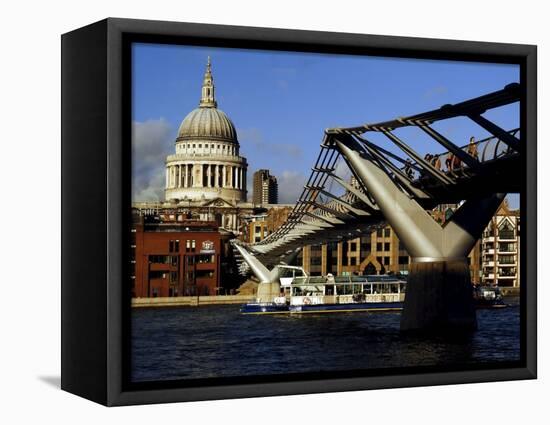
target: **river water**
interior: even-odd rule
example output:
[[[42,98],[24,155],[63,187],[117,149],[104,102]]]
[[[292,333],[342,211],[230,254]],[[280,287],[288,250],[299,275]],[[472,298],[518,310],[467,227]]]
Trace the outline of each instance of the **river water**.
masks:
[[[478,330],[467,337],[454,340],[443,337],[428,338],[403,334],[399,331],[400,313],[346,313],[311,315],[240,315],[238,305],[143,309],[132,309],[131,378],[133,382],[281,374],[420,366],[456,366],[520,360],[520,334],[519,299],[506,299],[511,307],[502,309],[478,310]]]

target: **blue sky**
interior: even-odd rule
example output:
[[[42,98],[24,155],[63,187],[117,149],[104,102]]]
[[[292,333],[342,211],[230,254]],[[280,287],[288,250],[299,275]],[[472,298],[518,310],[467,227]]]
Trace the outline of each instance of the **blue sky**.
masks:
[[[360,125],[415,114],[497,90],[512,82],[519,82],[519,66],[512,65],[318,54],[144,44],[135,44],[133,48],[134,200],[161,200],[164,181],[164,156],[173,152],[178,127],[185,116],[198,105],[207,56],[211,56],[218,107],[227,113],[236,126],[243,156],[247,158],[249,165],[249,178],[258,168],[269,168],[279,181],[281,202],[294,202],[317,156],[324,128]],[[457,143],[466,144],[470,136],[481,138],[489,135],[467,119],[455,119],[437,125],[438,130]],[[507,129],[519,127],[519,109],[517,104],[489,112],[486,116]],[[419,131],[404,130],[402,137],[420,152],[441,152],[441,148]],[[511,204],[518,202],[515,196]]]

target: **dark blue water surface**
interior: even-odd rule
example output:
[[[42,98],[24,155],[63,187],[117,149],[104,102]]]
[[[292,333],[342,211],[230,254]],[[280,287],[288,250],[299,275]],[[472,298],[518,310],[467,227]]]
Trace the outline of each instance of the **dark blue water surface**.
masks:
[[[143,309],[132,309],[132,343],[131,378],[133,382],[163,380],[209,378],[382,368],[421,366],[447,366],[500,361],[516,361],[520,359],[520,324],[518,299],[506,299],[513,306],[503,309],[477,310],[478,330],[466,338],[451,340],[444,336],[427,338],[402,334],[399,330],[400,313],[349,313],[309,315],[240,315],[238,305]]]

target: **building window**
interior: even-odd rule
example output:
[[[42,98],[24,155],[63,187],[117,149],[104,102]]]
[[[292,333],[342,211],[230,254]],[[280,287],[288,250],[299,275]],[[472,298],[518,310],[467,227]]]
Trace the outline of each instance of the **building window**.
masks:
[[[357,249],[357,243],[355,242],[350,242],[350,251],[356,251]]]
[[[169,252],[179,252],[179,240],[170,240],[169,243]]]
[[[214,263],[215,261],[215,255],[203,254],[199,255],[198,255],[196,259],[197,263],[201,264],[210,263]]]
[[[191,249],[194,253],[196,246],[196,242],[197,241],[193,240],[191,242]]]
[[[214,275],[214,271],[212,270],[197,270],[195,274],[195,275],[197,279],[204,278],[212,278]]]
[[[169,264],[170,260],[170,256],[160,255],[150,255],[149,258],[149,263],[156,264]]]
[[[383,237],[383,233],[384,229],[380,228],[378,229],[377,230],[377,237]]]
[[[319,256],[313,256],[315,257],[311,257],[310,262],[311,265],[315,265],[316,266],[321,265],[322,261],[322,258]]]
[[[362,242],[361,245],[361,253],[363,256],[367,256],[365,255],[363,255],[371,251],[371,244],[366,242]]]
[[[390,251],[390,243],[386,242],[384,245],[384,251]]]
[[[390,237],[391,233],[391,229],[389,228],[385,228],[384,231],[384,236],[386,237]]]
[[[357,258],[355,257],[350,257],[350,265],[353,266],[357,265]]]
[[[383,244],[379,242],[376,245],[376,249],[379,253],[380,252],[383,250]]]
[[[513,264],[515,263],[515,259],[513,255],[500,255],[498,258],[499,263],[502,264]]]

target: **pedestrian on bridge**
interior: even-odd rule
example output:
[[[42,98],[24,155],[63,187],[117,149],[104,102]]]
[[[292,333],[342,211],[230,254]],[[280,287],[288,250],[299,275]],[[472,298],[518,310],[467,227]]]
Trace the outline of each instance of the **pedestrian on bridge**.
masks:
[[[475,138],[472,136],[470,139],[468,147],[468,150],[467,150],[470,155],[477,160],[478,158],[478,152],[477,145],[475,142]]]
[[[441,164],[440,155],[434,155],[432,159],[432,164],[439,172],[441,169]]]

